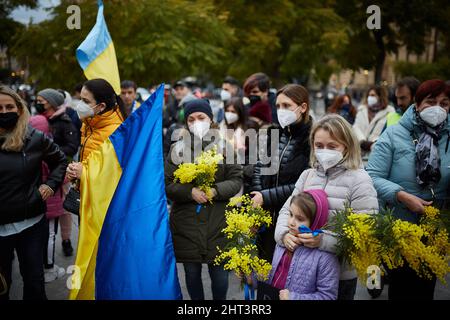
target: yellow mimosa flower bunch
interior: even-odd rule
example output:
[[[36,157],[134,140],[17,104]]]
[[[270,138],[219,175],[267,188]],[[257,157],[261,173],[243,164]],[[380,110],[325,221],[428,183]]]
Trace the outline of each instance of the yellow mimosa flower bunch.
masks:
[[[219,254],[214,261],[218,265],[225,262],[224,267],[225,270],[234,271],[238,277],[244,276],[250,278],[253,272],[259,280],[267,280],[269,274],[271,270],[271,264],[257,256],[257,247],[253,244],[248,244],[244,246],[236,246],[226,251],[221,251],[219,248]]]
[[[352,265],[354,266],[361,281],[365,284],[367,277],[367,268],[372,265],[379,265],[381,261],[380,250],[381,252],[381,244],[376,236],[375,221],[371,215],[367,214],[355,214],[351,208],[347,208],[345,214],[345,221],[342,225],[339,238],[340,240],[338,244],[341,248],[339,254]]]
[[[194,163],[184,163],[180,164],[174,174],[174,182],[179,182],[183,184],[193,183],[194,186],[205,192],[208,198],[212,200],[212,193],[211,189],[215,181],[215,175],[217,171],[219,162],[223,159],[222,155],[217,153],[217,146],[212,149],[207,151],[204,151],[195,159]]]
[[[440,254],[439,249],[434,245],[423,240],[426,236],[427,232],[422,229],[421,225],[416,225],[406,221],[396,220],[392,228],[393,234],[403,258],[414,271],[420,276],[429,279],[434,275],[444,282],[446,274],[450,271],[448,264],[448,256]],[[430,235],[432,239],[435,236]]]
[[[222,230],[230,241],[223,252],[219,247],[219,253],[215,260],[215,264],[219,265],[224,262],[224,269],[234,271],[238,277],[249,277],[254,274],[261,280],[267,280],[269,274],[271,269],[271,264],[265,260],[258,257],[258,251],[255,244],[258,230],[263,226],[268,226],[273,222],[270,213],[259,206],[253,207],[251,199],[247,194],[240,197],[232,198],[227,206],[232,207],[225,212],[227,227]]]
[[[369,266],[374,265],[380,266],[384,264],[388,269],[394,269],[403,266],[406,262],[418,275],[429,279],[434,275],[445,284],[445,276],[450,272],[449,261],[450,248],[448,230],[440,218],[440,211],[433,207],[426,207],[425,212],[419,223],[416,224],[394,218],[389,211],[378,214],[357,214],[351,208],[347,207],[343,210],[337,211],[336,215],[327,227],[338,236],[337,255],[341,258],[346,259],[354,266],[360,279],[365,283]]]
[[[271,225],[272,219],[269,211],[265,210],[259,206],[254,207],[251,198],[247,195],[242,195],[244,196],[231,198],[227,207],[231,207],[231,211],[229,208],[225,213],[227,223],[227,227],[223,230],[229,239],[233,238],[234,235],[244,235],[248,237],[254,237],[256,232],[264,225],[269,226]]]

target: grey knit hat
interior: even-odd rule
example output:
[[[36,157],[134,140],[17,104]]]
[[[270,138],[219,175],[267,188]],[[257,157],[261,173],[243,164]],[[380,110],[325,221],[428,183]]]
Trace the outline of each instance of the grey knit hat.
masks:
[[[63,104],[64,104],[65,97],[61,93],[54,89],[48,88],[38,92],[38,96],[40,96],[47,100],[54,109],[56,109]]]

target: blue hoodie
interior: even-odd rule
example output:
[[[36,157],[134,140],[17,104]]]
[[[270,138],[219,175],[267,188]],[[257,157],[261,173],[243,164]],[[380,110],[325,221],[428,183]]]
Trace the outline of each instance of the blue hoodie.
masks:
[[[414,105],[411,105],[401,118],[398,124],[388,127],[375,144],[373,151],[371,153],[367,167],[367,171],[372,179],[380,201],[380,207],[386,207],[394,209],[394,215],[400,219],[412,222],[417,224],[420,217],[416,214],[412,212],[396,199],[397,192],[404,190],[429,202],[432,198],[431,191],[427,188],[420,187],[416,180],[415,161],[416,154],[415,147],[411,133],[414,132],[417,139],[423,131],[419,126],[416,120],[414,110]],[[440,172],[441,170],[441,178],[438,184],[434,188],[436,200],[435,204],[446,197],[450,178],[450,149],[448,146],[450,127],[448,119],[447,125],[443,130],[440,137],[438,150],[441,161]]]

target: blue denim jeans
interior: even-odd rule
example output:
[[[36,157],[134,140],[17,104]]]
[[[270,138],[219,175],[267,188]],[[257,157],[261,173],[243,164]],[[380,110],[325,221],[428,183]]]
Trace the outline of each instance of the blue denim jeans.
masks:
[[[204,300],[204,293],[202,280],[201,276],[202,270],[202,263],[184,263],[185,277],[187,289],[190,296],[191,300]],[[213,300],[226,300],[226,296],[228,288],[228,273],[230,272],[224,270],[222,266],[216,266],[212,264],[208,264],[208,268],[211,281],[211,285]]]

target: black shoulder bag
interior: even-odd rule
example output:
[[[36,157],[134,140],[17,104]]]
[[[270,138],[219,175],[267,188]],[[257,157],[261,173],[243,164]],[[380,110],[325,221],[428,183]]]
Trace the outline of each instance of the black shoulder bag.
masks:
[[[68,193],[65,198],[64,202],[63,203],[63,208],[67,211],[76,215],[79,215],[80,205],[80,197],[79,184],[79,180],[77,180],[77,182],[71,185],[71,187]]]

